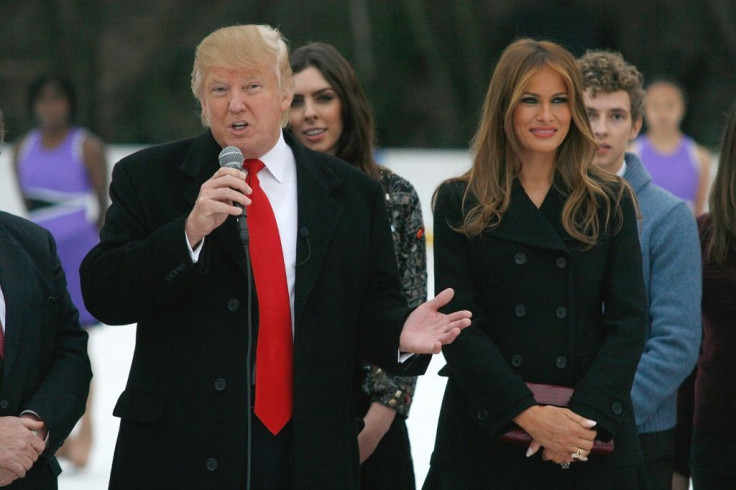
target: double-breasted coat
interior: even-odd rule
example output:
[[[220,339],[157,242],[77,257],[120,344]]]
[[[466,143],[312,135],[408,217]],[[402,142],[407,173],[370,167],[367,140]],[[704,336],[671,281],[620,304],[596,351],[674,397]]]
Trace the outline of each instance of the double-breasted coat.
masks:
[[[448,365],[439,373],[448,376],[427,488],[443,480],[446,488],[473,488],[471,481],[491,482],[496,475],[530,474],[550,470],[561,471],[559,466],[543,461],[539,455],[525,458],[526,447],[498,443],[499,436],[512,427],[512,418],[536,403],[525,381],[574,387],[570,410],[597,422],[598,437],[615,439],[615,452],[610,456],[591,456],[588,463],[573,464],[570,472],[588,471],[608,467],[634,465],[641,462],[630,395],[633,378],[644,343],[646,310],[636,218],[632,199],[627,196],[622,201],[623,221],[612,215],[610,228],[602,230],[596,244],[587,250],[564,230],[560,219],[566,196],[563,182],[558,177],[539,208],[535,207],[517,180],[513,186],[510,204],[498,226],[487,228],[480,236],[469,238],[456,228],[462,224],[465,183],[458,181],[446,183],[439,189],[434,212],[436,290],[452,285],[457,293],[448,308],[472,310],[472,323],[454,343],[442,349]],[[602,210],[598,216],[604,224],[607,218]]]
[[[115,166],[110,192],[112,200],[101,234],[101,243],[87,255],[81,269],[83,291],[88,309],[108,324],[137,323],[136,346],[128,381],[113,413],[121,418],[110,483],[110,488],[171,488],[222,489],[239,488],[247,467],[247,401],[246,356],[248,348],[248,287],[243,249],[231,218],[206,237],[198,263],[192,263],[185,241],[184,223],[203,183],[217,171],[220,148],[209,131],[198,137],[147,149],[123,159]],[[430,357],[418,356],[404,365],[398,365],[398,342],[402,324],[409,311],[399,289],[396,263],[380,184],[346,163],[302,147],[288,133],[284,135],[297,161],[298,227],[309,231],[298,236],[295,296],[293,443],[295,488],[358,488],[359,470],[357,435],[359,428],[351,397],[356,365],[363,359],[411,375],[423,373]],[[257,325],[257,302],[254,298],[254,325]]]

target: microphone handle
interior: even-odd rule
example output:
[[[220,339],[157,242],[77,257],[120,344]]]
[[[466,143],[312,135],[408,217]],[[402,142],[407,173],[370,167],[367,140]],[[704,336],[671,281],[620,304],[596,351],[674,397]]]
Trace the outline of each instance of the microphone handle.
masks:
[[[249,232],[247,224],[246,212],[244,207],[238,205],[242,210],[241,214],[236,218],[237,226],[239,237],[242,243],[247,246],[249,242]]]

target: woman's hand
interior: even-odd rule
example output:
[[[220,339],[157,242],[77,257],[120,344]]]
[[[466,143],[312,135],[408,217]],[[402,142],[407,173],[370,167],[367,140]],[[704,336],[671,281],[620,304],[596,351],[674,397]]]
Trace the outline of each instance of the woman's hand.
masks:
[[[538,405],[529,408],[514,418],[514,422],[532,436],[533,440],[527,452],[527,456],[534,455],[542,446],[544,450],[542,456],[545,460],[557,463],[569,463],[577,460],[586,461],[594,442],[596,431],[591,429],[596,425],[595,421],[586,419],[566,408]]]

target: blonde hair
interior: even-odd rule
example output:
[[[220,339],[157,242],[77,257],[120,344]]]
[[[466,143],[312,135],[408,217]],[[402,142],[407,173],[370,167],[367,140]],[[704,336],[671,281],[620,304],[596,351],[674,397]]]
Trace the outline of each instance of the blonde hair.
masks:
[[[293,78],[289,60],[289,55],[287,41],[278,30],[266,25],[237,25],[218,29],[203,39],[196,49],[191,79],[191,89],[198,101],[203,94],[203,85],[208,70],[213,67],[228,67],[248,69],[258,65],[273,66],[281,93],[293,93]],[[289,120],[289,110],[282,114],[281,121],[282,127],[286,126]],[[203,111],[201,115],[203,125],[210,126]]]
[[[561,76],[568,90],[572,122],[568,134],[558,150],[556,168],[566,188],[560,190],[568,194],[562,213],[562,224],[568,233],[587,247],[594,246],[602,227],[608,228],[611,208],[615,207],[617,217],[622,218],[619,202],[627,186],[620,178],[606,174],[592,164],[596,146],[585,109],[581,79],[574,57],[562,47],[552,42],[521,39],[509,45],[502,54],[493,73],[484,103],[481,121],[472,143],[473,165],[467,173],[456,179],[468,183],[462,205],[471,204],[462,224],[458,229],[470,237],[479,235],[486,227],[499,225],[510,202],[512,186],[522,167],[519,159],[520,145],[514,133],[514,110],[534,76],[545,67],[549,67]],[[602,225],[598,219],[600,206],[605,206],[606,222]]]

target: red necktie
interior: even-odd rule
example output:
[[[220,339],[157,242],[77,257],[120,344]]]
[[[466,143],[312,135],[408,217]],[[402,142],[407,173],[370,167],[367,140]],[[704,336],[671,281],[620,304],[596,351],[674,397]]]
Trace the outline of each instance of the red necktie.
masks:
[[[258,159],[249,159],[244,161],[244,168],[247,172],[246,181],[253,190],[251,197],[252,203],[247,209],[247,221],[250,234],[249,248],[258,300],[259,320],[255,374],[255,413],[272,434],[277,434],[291,418],[293,407],[293,346],[290,305],[283,254],[278,228],[269,200],[261,188],[257,174],[265,165]]]

